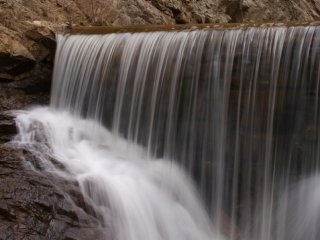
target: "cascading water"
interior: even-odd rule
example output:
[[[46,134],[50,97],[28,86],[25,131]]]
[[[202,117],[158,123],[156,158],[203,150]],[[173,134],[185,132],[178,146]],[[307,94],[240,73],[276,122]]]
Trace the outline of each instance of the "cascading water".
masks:
[[[85,197],[94,208],[98,215],[102,217],[101,226],[106,231],[106,236],[110,236],[110,231],[112,231],[110,239],[121,240],[145,240],[154,239],[181,240],[210,239],[214,236],[207,216],[197,198],[193,186],[185,174],[175,165],[163,160],[147,161],[143,149],[136,148],[132,151],[128,151],[126,142],[121,139],[115,140],[113,135],[94,121],[78,119],[65,112],[59,112],[43,108],[38,108],[28,112],[20,112],[17,121],[20,132],[17,140],[25,147],[34,151],[40,161],[41,167],[49,172],[54,173],[71,181],[78,181],[82,192]],[[51,162],[50,156],[63,164],[64,168]],[[220,239],[217,235],[214,239]]]
[[[116,240],[197,240],[214,239],[267,240],[318,240],[320,236],[320,182],[319,178],[320,148],[319,86],[320,82],[320,27],[298,27],[253,28],[234,30],[213,30],[80,36],[74,35],[58,36],[58,43],[50,108],[40,108],[16,114],[19,132],[15,142],[34,151],[46,170],[65,178],[78,181],[83,194],[102,217],[101,226],[110,225],[106,230]],[[66,166],[60,169],[51,162],[52,157]],[[197,191],[184,172],[188,173],[196,183]],[[203,208],[198,192],[205,203]]]

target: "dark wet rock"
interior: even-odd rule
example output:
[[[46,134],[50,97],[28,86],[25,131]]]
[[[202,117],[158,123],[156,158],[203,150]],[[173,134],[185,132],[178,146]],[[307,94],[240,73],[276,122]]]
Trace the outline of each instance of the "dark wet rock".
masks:
[[[13,118],[13,117],[10,116],[5,114],[0,114],[0,143],[2,143],[10,141],[17,132],[17,130],[15,122]]]
[[[0,83],[0,112],[11,110],[26,109],[24,108],[29,107],[33,105],[41,105],[48,104],[49,100],[49,96],[48,92],[39,92],[31,94],[27,94],[25,90],[14,87],[12,87],[10,83]]]
[[[49,93],[51,88],[52,69],[53,67],[51,62],[45,64],[41,63],[31,74],[18,81],[11,81],[8,85],[8,87],[15,89],[19,89],[23,91],[27,94]]]
[[[100,239],[104,239],[103,234],[93,210],[88,205],[80,193],[78,186],[74,183],[62,180],[48,174],[44,174],[32,170],[27,166],[27,162],[31,159],[37,161],[33,155],[29,152],[15,149],[7,145],[0,145],[0,187],[1,191],[0,204],[0,239]],[[65,195],[69,192],[73,192],[75,194]]]
[[[31,70],[35,65],[35,60],[31,58],[29,58],[25,56],[20,55],[16,56],[9,54],[11,53],[6,53],[0,52],[0,71],[7,74],[14,76],[17,76],[21,74]]]
[[[6,83],[11,82],[16,80],[17,78],[9,74],[5,73],[0,73],[0,84],[2,83]]]
[[[11,140],[12,138],[17,132],[16,126],[13,118],[9,117],[10,116],[2,115],[0,113],[0,143],[3,142],[7,142]]]

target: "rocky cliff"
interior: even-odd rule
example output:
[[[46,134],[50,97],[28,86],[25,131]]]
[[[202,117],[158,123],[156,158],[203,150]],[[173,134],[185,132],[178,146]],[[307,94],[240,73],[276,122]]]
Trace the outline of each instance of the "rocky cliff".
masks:
[[[49,176],[42,176],[41,171],[35,172],[30,170],[24,163],[29,162],[37,168],[36,158],[26,150],[17,151],[10,146],[8,142],[16,132],[15,124],[11,117],[6,114],[8,110],[25,108],[33,104],[48,104],[55,45],[55,34],[73,26],[106,25],[164,24],[206,23],[249,22],[294,21],[309,21],[320,20],[320,0],[189,0],[42,0],[0,0],[0,150],[0,239],[100,239],[102,235],[96,223],[98,218],[80,195],[76,183],[66,183]],[[68,192],[72,199],[65,199],[64,192]]]

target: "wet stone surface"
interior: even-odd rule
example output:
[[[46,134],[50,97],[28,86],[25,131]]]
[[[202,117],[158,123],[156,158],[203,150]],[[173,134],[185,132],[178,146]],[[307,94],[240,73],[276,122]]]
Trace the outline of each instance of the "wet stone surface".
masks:
[[[99,226],[98,220],[93,211],[80,194],[77,184],[61,180],[49,175],[45,175],[31,170],[27,163],[38,161],[30,152],[23,150],[18,150],[7,144],[2,144],[0,147],[0,187],[1,191],[0,204],[0,239],[103,239],[103,232]]]

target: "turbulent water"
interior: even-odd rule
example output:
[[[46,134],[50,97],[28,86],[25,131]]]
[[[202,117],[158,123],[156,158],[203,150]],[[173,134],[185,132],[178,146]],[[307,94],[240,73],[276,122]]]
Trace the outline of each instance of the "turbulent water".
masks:
[[[79,182],[83,194],[103,217],[101,224],[111,226],[105,230],[116,240],[203,240],[207,239],[256,240],[318,240],[320,236],[320,132],[319,95],[320,73],[320,27],[299,27],[254,28],[234,30],[205,30],[199,31],[69,36],[58,36],[53,86],[50,107],[17,113],[19,132],[16,141],[22,146],[33,149],[47,170]],[[63,164],[66,168],[58,168],[50,161],[52,157]]]
[[[209,219],[200,204],[190,179],[174,164],[163,160],[147,159],[146,154],[143,149],[136,148],[132,152],[124,139],[117,139],[108,131],[93,121],[76,118],[65,112],[59,112],[45,108],[38,108],[27,112],[20,112],[16,120],[20,131],[16,140],[25,145],[38,156],[42,168],[49,172],[54,173],[71,181],[75,180],[79,182],[82,193],[103,219],[102,223],[105,227],[106,235],[111,236],[108,232],[112,229],[112,239],[121,240],[148,240],[152,239],[181,240],[212,239],[214,233],[209,223]],[[62,168],[51,162],[50,157],[54,158],[65,166]],[[213,239],[221,239],[217,237]]]

